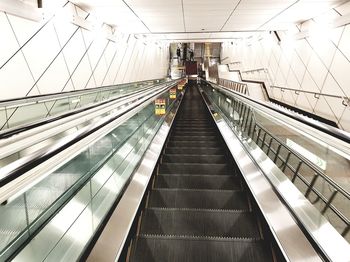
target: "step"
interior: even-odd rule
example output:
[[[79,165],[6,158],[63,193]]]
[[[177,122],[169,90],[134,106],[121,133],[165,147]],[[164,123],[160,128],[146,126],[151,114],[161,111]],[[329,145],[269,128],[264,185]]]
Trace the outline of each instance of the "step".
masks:
[[[169,147],[165,148],[165,154],[178,154],[195,155],[199,155],[204,154],[202,155],[209,154],[207,155],[221,154],[225,154],[226,152],[226,150],[224,148],[220,147],[202,147],[204,148],[196,147],[178,147],[172,146],[174,147]]]
[[[175,125],[175,127],[180,128],[208,128],[213,127],[213,124],[205,123],[185,123],[177,122]]]
[[[226,163],[220,164],[216,164],[210,163],[212,164],[204,163],[162,163],[159,167],[159,174],[199,174],[220,175],[233,174],[233,170],[232,165]]]
[[[198,136],[200,135],[194,136],[176,135],[171,135],[170,137],[170,141],[220,141],[218,137],[219,136]]]
[[[211,128],[201,128],[203,129],[195,128],[175,128],[177,127],[173,128],[172,133],[182,134],[185,133],[191,133],[190,135],[198,134],[206,132],[218,134],[215,129]]]
[[[177,119],[176,122],[178,125],[179,123],[186,124],[193,124],[191,123],[198,124],[213,124],[213,122],[209,119],[202,120],[194,119]]]
[[[189,131],[174,131],[176,130],[172,131],[171,135],[178,136],[187,136],[191,137],[202,136],[216,136],[218,133],[214,131],[195,131],[197,132]]]
[[[184,122],[193,123],[191,122],[196,123],[212,123],[212,122],[209,117],[207,118],[200,119],[196,118],[188,119],[181,118],[177,118],[176,121],[177,122]]]
[[[223,155],[200,155],[172,154],[164,154],[162,157],[162,163],[217,163],[215,164],[221,163],[225,163],[227,162],[227,158]]]
[[[162,262],[166,261],[179,262],[191,261],[192,262],[222,262],[231,261],[254,262],[263,262],[274,261],[269,246],[264,241],[260,240],[228,239],[205,239],[186,237],[141,236],[139,236],[134,244],[130,260],[132,262],[147,261]]]
[[[207,117],[196,118],[186,117],[180,116],[176,121],[197,121],[202,122],[200,121],[204,122],[207,121],[207,122],[212,120],[207,119],[209,118]]]
[[[153,189],[150,194],[148,205],[148,207],[184,208],[214,209],[235,210],[249,210],[248,202],[246,194],[242,191],[226,190],[203,190],[193,189],[189,190],[185,189]]]
[[[206,127],[186,127],[176,126],[176,124],[173,128],[173,130],[178,131],[180,131],[187,132],[185,131],[194,132],[209,131],[214,132],[212,131],[217,131],[217,129],[216,128],[212,126]]]
[[[222,147],[222,142],[220,141],[170,141],[167,143],[167,147],[204,147],[202,148],[210,147],[208,148],[215,147]]]
[[[191,189],[208,189],[229,190],[238,190],[242,189],[240,181],[237,176],[223,175],[176,175],[173,174],[169,175],[157,175],[154,184],[154,188],[168,188]]]
[[[201,122],[212,122],[212,121],[208,113],[208,111],[202,111],[200,112],[198,111],[196,116],[193,115],[192,117],[180,113],[176,119],[176,121],[183,121],[188,122],[192,121]]]
[[[156,235],[186,236],[205,237],[232,237],[260,239],[260,235],[256,218],[252,212],[248,212],[220,210],[201,210],[179,209],[165,209],[149,208],[144,210],[139,234]]]

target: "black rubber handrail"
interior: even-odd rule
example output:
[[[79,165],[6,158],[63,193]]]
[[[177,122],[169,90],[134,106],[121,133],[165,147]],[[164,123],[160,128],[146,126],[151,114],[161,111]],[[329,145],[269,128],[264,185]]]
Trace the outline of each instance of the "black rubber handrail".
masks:
[[[243,97],[254,103],[258,104],[279,113],[289,117],[300,122],[321,131],[325,133],[341,140],[347,143],[350,143],[350,134],[337,128],[328,125],[323,123],[319,123],[310,121],[310,120],[298,115],[296,115],[290,112],[281,110],[277,108],[271,106],[263,102],[260,102],[253,99],[245,95],[226,88],[215,83],[202,79],[202,80],[206,82],[210,85],[215,85],[219,86],[227,91],[239,96]]]
[[[14,135],[16,135],[20,133],[43,125],[48,124],[61,119],[89,110],[95,107],[104,105],[111,102],[139,93],[144,91],[145,90],[141,90],[121,96],[120,96],[116,98],[101,102],[100,103],[78,109],[75,110],[67,113],[62,114],[58,116],[51,117],[48,119],[41,120],[24,125],[15,128],[10,130],[5,130],[4,132],[0,133],[0,140],[2,139],[6,139]],[[158,83],[160,84],[149,85],[148,87],[150,88],[158,86],[165,83]],[[173,81],[166,82],[168,83],[172,83],[177,80]]]
[[[6,172],[0,180],[0,188],[7,184],[19,177],[33,168],[44,162],[50,158],[66,149],[81,140],[90,135],[96,131],[109,124],[134,109],[146,101],[138,101],[133,107],[100,124],[95,124],[87,128],[84,132],[77,134],[73,135],[69,140],[63,142],[49,147],[44,151],[35,153],[31,156],[27,157],[25,160]],[[169,84],[161,90],[152,95],[148,100],[150,100],[156,97],[173,87],[175,84],[171,84],[167,83]],[[176,82],[177,80],[171,81]]]

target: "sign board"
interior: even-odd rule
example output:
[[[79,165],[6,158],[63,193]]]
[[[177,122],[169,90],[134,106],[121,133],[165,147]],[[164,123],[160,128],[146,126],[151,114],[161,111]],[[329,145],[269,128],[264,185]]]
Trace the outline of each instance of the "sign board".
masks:
[[[166,110],[166,104],[165,99],[156,99],[155,102],[155,115],[164,115]]]
[[[172,88],[171,90],[170,88],[170,99],[176,99],[176,88]]]
[[[186,69],[185,72],[186,70],[186,75],[198,75],[198,69],[197,62],[195,61],[186,61],[185,64]]]
[[[187,82],[187,79],[183,80],[182,81],[178,83],[178,90],[183,90],[183,88]]]

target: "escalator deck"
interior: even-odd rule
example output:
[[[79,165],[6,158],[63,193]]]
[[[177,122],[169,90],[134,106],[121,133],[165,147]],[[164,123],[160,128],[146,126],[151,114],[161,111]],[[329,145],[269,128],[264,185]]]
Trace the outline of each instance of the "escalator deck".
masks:
[[[137,234],[132,242],[129,261],[273,261],[271,246],[264,238],[259,220],[252,209],[251,200],[248,193],[244,189],[240,175],[207,109],[196,86],[190,86],[187,90],[172,129],[150,190],[147,196],[145,209],[141,213]]]

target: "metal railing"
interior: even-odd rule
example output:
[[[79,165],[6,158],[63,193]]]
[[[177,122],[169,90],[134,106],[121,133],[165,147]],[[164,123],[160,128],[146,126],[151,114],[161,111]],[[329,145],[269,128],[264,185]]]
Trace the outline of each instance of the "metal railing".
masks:
[[[237,92],[239,92],[243,94],[249,95],[248,85],[244,83],[234,81],[226,79],[218,78],[217,82],[218,84],[226,87]]]
[[[350,202],[350,194],[323,172],[320,168],[290,147],[281,140],[277,138],[257,121],[254,109],[232,95],[228,95],[223,93],[218,89],[213,90],[211,86],[204,87],[206,92],[213,93],[211,96],[225,115],[228,121],[232,126],[240,131],[247,137],[253,140],[265,153],[294,184],[317,209],[322,213],[344,238],[349,237],[350,225],[350,221],[347,212]]]
[[[297,95],[298,95],[301,93],[309,94],[313,95],[315,99],[319,99],[321,96],[334,98],[341,99],[344,106],[350,106],[350,98],[337,95],[327,94],[316,92],[309,91],[298,89],[288,88],[284,87],[276,86],[271,85],[270,88],[273,89],[278,89],[282,92],[284,92],[286,90],[293,92]]]
[[[262,71],[266,73],[268,72],[268,69],[266,68],[256,68],[258,69],[245,70],[241,72],[244,73],[251,73],[258,72]]]

